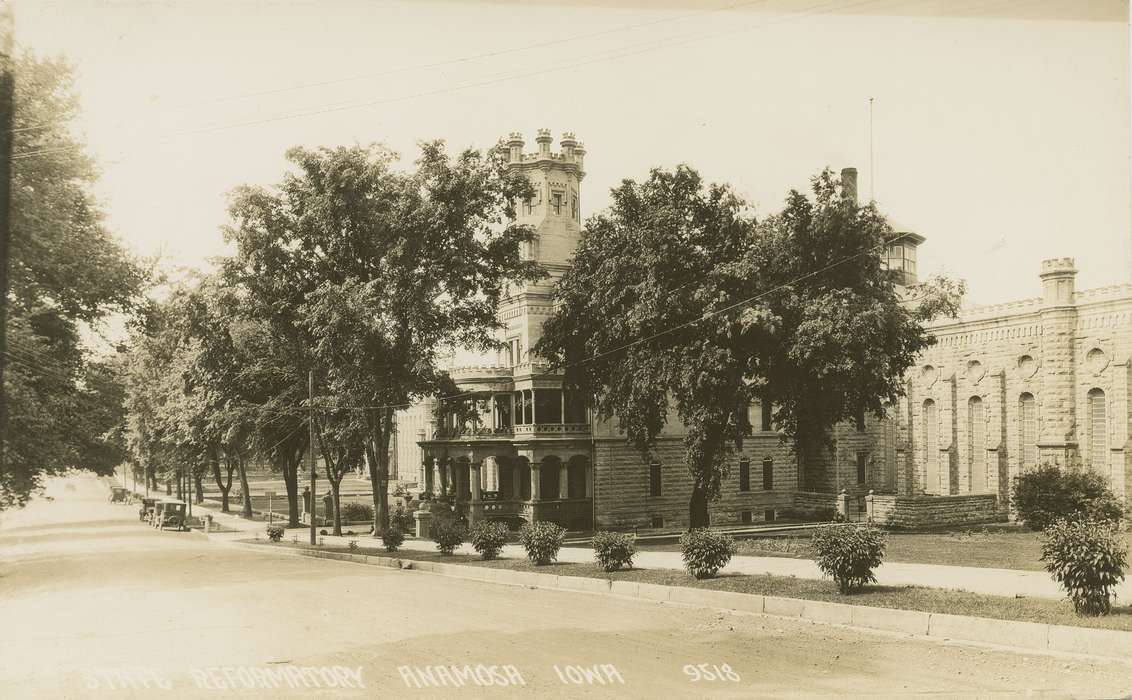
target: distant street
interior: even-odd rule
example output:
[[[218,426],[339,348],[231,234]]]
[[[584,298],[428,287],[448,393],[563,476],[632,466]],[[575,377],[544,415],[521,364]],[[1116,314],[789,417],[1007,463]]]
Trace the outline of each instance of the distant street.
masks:
[[[217,697],[627,697],[904,696],[922,693],[935,697],[1006,696],[1034,691],[1040,696],[1115,697],[1132,693],[1132,664],[1055,657],[926,642],[895,635],[866,633],[802,622],[568,593],[500,586],[338,562],[252,554],[208,543],[200,534],[155,532],[137,521],[136,507],[107,504],[105,487],[89,476],[52,484],[53,502],[39,500],[25,511],[7,514],[0,528],[0,604],[0,695],[7,698]]]

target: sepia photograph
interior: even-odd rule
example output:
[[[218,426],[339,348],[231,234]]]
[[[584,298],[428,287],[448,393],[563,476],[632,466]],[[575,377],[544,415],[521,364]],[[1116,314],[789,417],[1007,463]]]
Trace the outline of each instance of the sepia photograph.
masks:
[[[1132,698],[1132,28],[1127,0],[0,0],[0,647],[0,696],[6,699],[303,698]]]

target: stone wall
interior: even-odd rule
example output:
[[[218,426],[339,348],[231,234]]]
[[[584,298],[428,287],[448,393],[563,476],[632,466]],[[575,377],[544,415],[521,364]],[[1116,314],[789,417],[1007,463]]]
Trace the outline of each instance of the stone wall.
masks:
[[[594,490],[597,527],[616,529],[662,527],[667,529],[688,526],[691,478],[684,460],[685,450],[682,438],[664,437],[658,439],[650,455],[646,457],[621,437],[594,440],[595,460]],[[722,482],[720,499],[708,505],[712,525],[733,525],[743,523],[749,513],[750,522],[761,522],[794,505],[797,486],[797,466],[788,444],[782,441],[777,433],[759,433],[744,441],[743,449],[729,458],[728,472]],[[661,463],[661,493],[656,496],[650,495],[650,462],[655,460]],[[749,490],[741,491],[739,487],[739,459],[749,459]],[[763,461],[771,458],[773,489],[763,489]]]
[[[926,496],[879,495],[866,496],[867,514],[875,523],[896,528],[952,527],[1005,521],[1008,515],[999,505],[997,494]]]

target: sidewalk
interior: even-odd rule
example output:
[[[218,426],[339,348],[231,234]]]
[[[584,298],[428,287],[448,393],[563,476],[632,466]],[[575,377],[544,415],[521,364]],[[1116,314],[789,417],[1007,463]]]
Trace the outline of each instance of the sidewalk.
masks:
[[[996,596],[1063,599],[1066,595],[1045,572],[895,562],[887,562],[878,567],[876,573],[878,585],[901,586],[915,586],[959,590]],[[754,575],[772,575],[821,580],[822,575],[816,564],[809,559],[745,556],[735,556],[721,572]],[[239,539],[264,535],[264,523],[245,521],[237,516],[214,513],[214,519],[227,527],[234,527],[238,532],[212,535],[226,539]],[[683,570],[680,552],[640,551],[633,562],[640,568]],[[557,560],[572,563],[590,563],[594,561],[592,549],[580,547],[562,547]],[[380,540],[361,533],[353,536],[321,536],[327,545],[344,546],[351,540],[356,540],[363,546],[380,546]],[[435,544],[428,540],[406,539],[401,548],[405,550],[436,552]],[[1132,581],[1127,580],[1115,589],[1119,600],[1132,600]],[[524,558],[526,553],[520,545],[511,544],[504,547],[503,556],[509,558]],[[477,554],[470,544],[464,544],[457,553],[473,555]],[[193,506],[203,513],[209,510],[200,506]],[[299,539],[306,541],[305,533]]]

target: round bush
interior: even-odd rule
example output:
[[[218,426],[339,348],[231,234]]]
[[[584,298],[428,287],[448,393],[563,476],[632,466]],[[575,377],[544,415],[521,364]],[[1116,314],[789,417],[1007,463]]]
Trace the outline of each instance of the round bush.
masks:
[[[882,561],[886,544],[886,534],[870,524],[836,524],[820,527],[814,531],[812,542],[816,563],[824,574],[833,578],[842,594],[851,593],[867,583],[876,582],[874,570]]]
[[[1042,559],[1046,569],[1068,594],[1078,614],[1093,616],[1109,614],[1111,608],[1112,588],[1125,578],[1127,552],[1117,525],[1111,521],[1084,518],[1072,519],[1066,518],[1054,521],[1045,529],[1042,539]]]
[[[508,534],[507,526],[503,523],[490,521],[481,521],[472,526],[469,534],[469,538],[475,550],[480,553],[482,560],[490,560],[498,557],[507,540]]]
[[[524,547],[530,560],[537,565],[545,565],[555,561],[558,553],[566,534],[566,529],[552,522],[541,521],[532,524],[524,525],[519,531],[519,541]]]
[[[360,522],[371,521],[373,518],[373,508],[367,504],[355,502],[340,503],[340,514],[343,521],[352,522]]]
[[[281,525],[270,524],[266,526],[266,533],[269,540],[273,542],[280,542],[286,529]]]
[[[728,563],[736,551],[736,544],[730,535],[705,528],[700,528],[687,531],[680,537],[680,543],[684,565],[687,572],[698,579],[712,578]]]
[[[438,551],[445,555],[451,555],[457,547],[463,544],[466,534],[464,527],[460,522],[453,519],[446,519],[434,523],[432,527],[432,538],[436,543]]]
[[[400,547],[404,540],[404,533],[397,529],[392,527],[387,529],[382,533],[381,537],[385,550],[389,552],[394,552]]]
[[[1021,520],[1032,530],[1044,530],[1057,519],[1081,517],[1096,521],[1120,522],[1125,516],[1124,508],[1119,500],[1109,489],[1103,476],[1096,473],[1074,469],[1064,470],[1053,464],[1046,464],[1038,469],[1018,477],[1012,487],[1013,503]]]
[[[595,559],[605,572],[611,572],[626,568],[632,568],[632,560],[636,552],[635,546],[636,536],[630,533],[623,533],[600,531],[595,533],[592,539],[592,544],[595,554]]]

